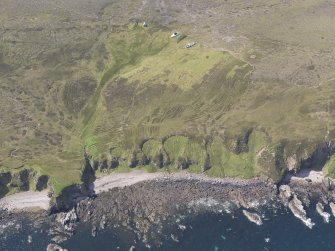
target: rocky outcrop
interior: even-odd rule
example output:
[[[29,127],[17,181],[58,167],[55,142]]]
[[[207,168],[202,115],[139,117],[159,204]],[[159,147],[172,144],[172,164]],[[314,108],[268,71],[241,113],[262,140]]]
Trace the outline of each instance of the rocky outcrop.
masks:
[[[298,162],[296,154],[292,154],[294,155],[287,157],[286,161],[287,167],[289,171],[292,171],[297,169]]]
[[[4,196],[12,190],[16,192],[32,190],[41,191],[48,187],[48,183],[49,177],[46,175],[41,175],[29,168],[25,168],[21,170],[14,170],[10,173],[9,171],[0,173],[0,198]]]
[[[30,175],[29,177],[30,172],[28,169],[24,169],[18,172],[19,173],[14,173],[12,177],[11,183],[9,185],[10,187],[19,189],[21,191],[25,191],[29,190],[29,185]]]
[[[153,162],[156,167],[161,168],[164,166],[164,156],[162,152],[160,152],[154,157]]]
[[[94,236],[102,229],[117,224],[123,226],[132,227],[143,237],[153,233],[150,231],[152,227],[157,227],[164,223],[164,221],[170,220],[171,215],[177,215],[180,213],[192,211],[199,212],[202,210],[213,210],[217,212],[227,209],[227,201],[229,201],[229,207],[236,208],[242,207],[251,209],[265,204],[276,197],[276,188],[267,184],[263,179],[241,180],[236,180],[232,179],[207,181],[199,179],[172,178],[137,183],[131,186],[120,188],[114,188],[108,192],[101,193],[94,199],[85,199],[78,203],[76,210],[79,220],[85,222],[91,223],[93,227],[92,232]],[[261,219],[253,214],[252,218],[259,223]],[[199,206],[198,201],[203,203]]]
[[[129,161],[128,164],[129,167],[132,168],[136,167],[139,163],[138,159],[137,158],[137,154],[134,152],[133,152]]]
[[[93,226],[92,231],[91,229],[91,233],[92,237],[96,237],[98,233],[98,230],[96,226]]]
[[[191,164],[189,159],[181,156],[176,160],[176,164],[177,168],[183,170],[183,169],[187,169],[190,165]]]
[[[11,182],[12,176],[10,172],[2,172],[4,173],[0,173],[0,197],[2,197],[7,193],[9,192],[8,184]]]
[[[103,214],[99,225],[100,227],[100,229],[105,229],[105,228],[107,224],[107,218],[105,214],[104,215]]]
[[[295,216],[301,220],[305,225],[311,229],[312,229],[315,224],[316,223],[313,223],[311,219],[307,217],[307,214],[302,203],[297,197],[296,195],[293,195],[293,198],[289,201],[288,206],[294,215]]]
[[[255,223],[257,225],[261,225],[263,224],[262,219],[258,214],[249,212],[245,210],[242,211],[245,216],[246,216],[249,221]]]
[[[283,185],[279,187],[279,196],[280,198],[286,206],[290,209],[294,216],[295,216],[301,220],[307,227],[312,228],[315,224],[310,220],[312,219],[308,218],[302,202],[298,199],[297,195],[292,191],[290,186],[286,185]]]
[[[51,214],[70,210],[80,201],[90,196],[91,196],[91,192],[84,187],[85,186],[76,185],[72,185],[63,189],[60,195],[54,199],[51,203],[50,209],[49,211]]]
[[[111,169],[114,169],[118,167],[119,165],[119,159],[116,157],[112,157],[110,168],[111,166]]]
[[[203,173],[204,172],[208,170],[212,167],[211,162],[210,156],[207,152],[206,155],[205,159],[202,169]]]
[[[335,217],[335,203],[334,202],[330,202],[329,206],[330,206],[331,211],[334,217]]]
[[[286,185],[281,185],[279,188],[279,196],[284,203],[284,204],[288,205],[289,201],[293,198],[293,194],[291,190],[290,186]]]
[[[47,247],[47,251],[69,251],[66,249],[64,249],[58,245],[54,244],[49,244]]]
[[[62,212],[57,214],[56,217],[56,222],[57,222],[63,227],[65,231],[72,232],[78,220],[77,214],[75,209],[74,208],[68,212]]]
[[[325,223],[329,223],[330,218],[330,214],[326,212],[325,213],[324,205],[322,203],[318,202],[316,205],[316,210],[318,214],[322,217]]]
[[[48,183],[49,177],[46,175],[42,175],[38,177],[37,177],[36,181],[36,185],[35,188],[37,191],[41,191],[45,189],[47,189],[48,185]]]
[[[249,146],[248,144],[251,133],[252,135],[253,129],[254,128],[250,128],[245,131],[244,135],[243,135],[239,137],[235,140],[233,140],[231,144],[231,148],[236,154],[240,154],[244,152],[248,152],[249,150]]]

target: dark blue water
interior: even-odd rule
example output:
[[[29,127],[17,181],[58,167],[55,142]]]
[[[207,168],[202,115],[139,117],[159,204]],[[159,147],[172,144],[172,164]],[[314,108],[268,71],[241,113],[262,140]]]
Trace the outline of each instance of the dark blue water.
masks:
[[[248,221],[240,211],[234,212],[234,216],[224,213],[201,213],[197,215],[188,215],[177,223],[170,223],[163,228],[163,233],[161,237],[162,245],[158,246],[152,245],[151,250],[186,250],[203,251],[210,250],[212,251],[231,250],[255,251],[260,250],[300,250],[302,251],[335,250],[335,218],[329,224],[325,224],[320,217],[313,212],[309,212],[316,225],[312,230],[309,229],[284,208],[281,208],[276,211],[270,210],[264,212],[263,226],[258,226]],[[129,250],[130,245],[135,245],[138,250],[149,250],[131,231],[118,229],[110,229],[100,233],[95,239],[91,235],[91,227],[81,226],[73,237],[62,244],[63,247],[73,251],[92,251]],[[24,228],[18,232],[8,235],[1,235],[0,240],[0,251],[14,250],[35,251],[46,250],[47,243],[50,243],[50,236],[45,232],[36,231],[32,233],[27,223]],[[33,242],[29,244],[27,240],[29,232],[32,236]]]

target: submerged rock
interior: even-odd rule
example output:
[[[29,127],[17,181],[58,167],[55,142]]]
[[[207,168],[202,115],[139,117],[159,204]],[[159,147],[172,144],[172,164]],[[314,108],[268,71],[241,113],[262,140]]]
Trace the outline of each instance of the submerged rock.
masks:
[[[92,237],[96,237],[97,235],[97,231],[98,233],[97,227],[94,226],[91,231]]]
[[[323,219],[325,223],[329,223],[330,215],[330,214],[324,211],[324,206],[323,204],[319,202],[319,203],[316,204],[316,210],[318,213]]]
[[[301,220],[305,225],[311,229],[312,229],[315,224],[315,223],[312,222],[310,218],[307,217],[307,214],[303,206],[302,202],[298,199],[296,195],[293,195],[293,198],[289,201],[288,206],[294,215],[295,216]]]
[[[47,247],[47,251],[68,251],[67,249],[63,249],[63,248],[55,244],[49,244]]]
[[[100,224],[100,229],[105,229],[105,228],[107,224],[107,219],[105,213],[102,217]]]
[[[249,212],[245,210],[242,211],[245,216],[246,216],[249,221],[254,223],[258,225],[262,225],[262,220],[260,216],[258,214]]]

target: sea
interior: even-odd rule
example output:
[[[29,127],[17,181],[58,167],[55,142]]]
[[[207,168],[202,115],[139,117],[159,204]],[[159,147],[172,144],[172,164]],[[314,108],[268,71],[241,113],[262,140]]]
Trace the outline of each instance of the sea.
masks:
[[[324,223],[322,218],[313,210],[307,211],[315,224],[312,230],[308,228],[285,207],[269,207],[262,211],[263,224],[259,226],[249,221],[243,214],[241,210],[237,210],[232,213],[207,211],[192,213],[187,213],[177,221],[166,223],[162,230],[157,230],[160,239],[159,243],[145,243],[130,230],[123,228],[108,228],[99,232],[96,237],[92,237],[90,226],[83,224],[79,225],[74,235],[60,245],[71,251],[112,251],[123,250],[127,251],[133,246],[138,250],[159,250],[173,251],[177,250],[204,251],[232,251],[236,250],[249,251],[281,250],[286,251],[316,251],[335,250],[335,218],[332,216],[330,223]],[[45,251],[48,244],[52,242],[47,230],[47,226],[37,229],[32,226],[31,222],[22,222],[20,229],[14,227],[15,231],[2,230],[0,241],[0,251]]]

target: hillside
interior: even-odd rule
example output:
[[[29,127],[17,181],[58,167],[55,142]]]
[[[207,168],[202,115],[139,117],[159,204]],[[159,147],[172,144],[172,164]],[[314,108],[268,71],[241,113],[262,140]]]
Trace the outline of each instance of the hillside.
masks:
[[[334,50],[335,4],[325,0],[286,1],[278,0],[263,1],[259,0],[239,1],[235,0],[206,2],[198,0],[187,1],[163,0],[130,1],[46,0],[42,2],[33,0],[5,0],[0,3],[0,105],[1,109],[0,118],[0,184],[1,195],[29,189],[44,189],[49,183],[57,195],[67,186],[81,183],[86,157],[97,176],[102,172],[125,172],[135,168],[149,171],[166,170],[173,172],[184,169],[194,172],[205,172],[210,176],[247,178],[264,175],[278,182],[286,171],[296,171],[303,167],[321,168],[326,164],[325,173],[332,176],[335,172],[334,159],[329,157],[334,153],[335,63]],[[182,32],[179,36],[171,39],[171,33]],[[186,49],[186,44],[197,42],[192,48]]]

